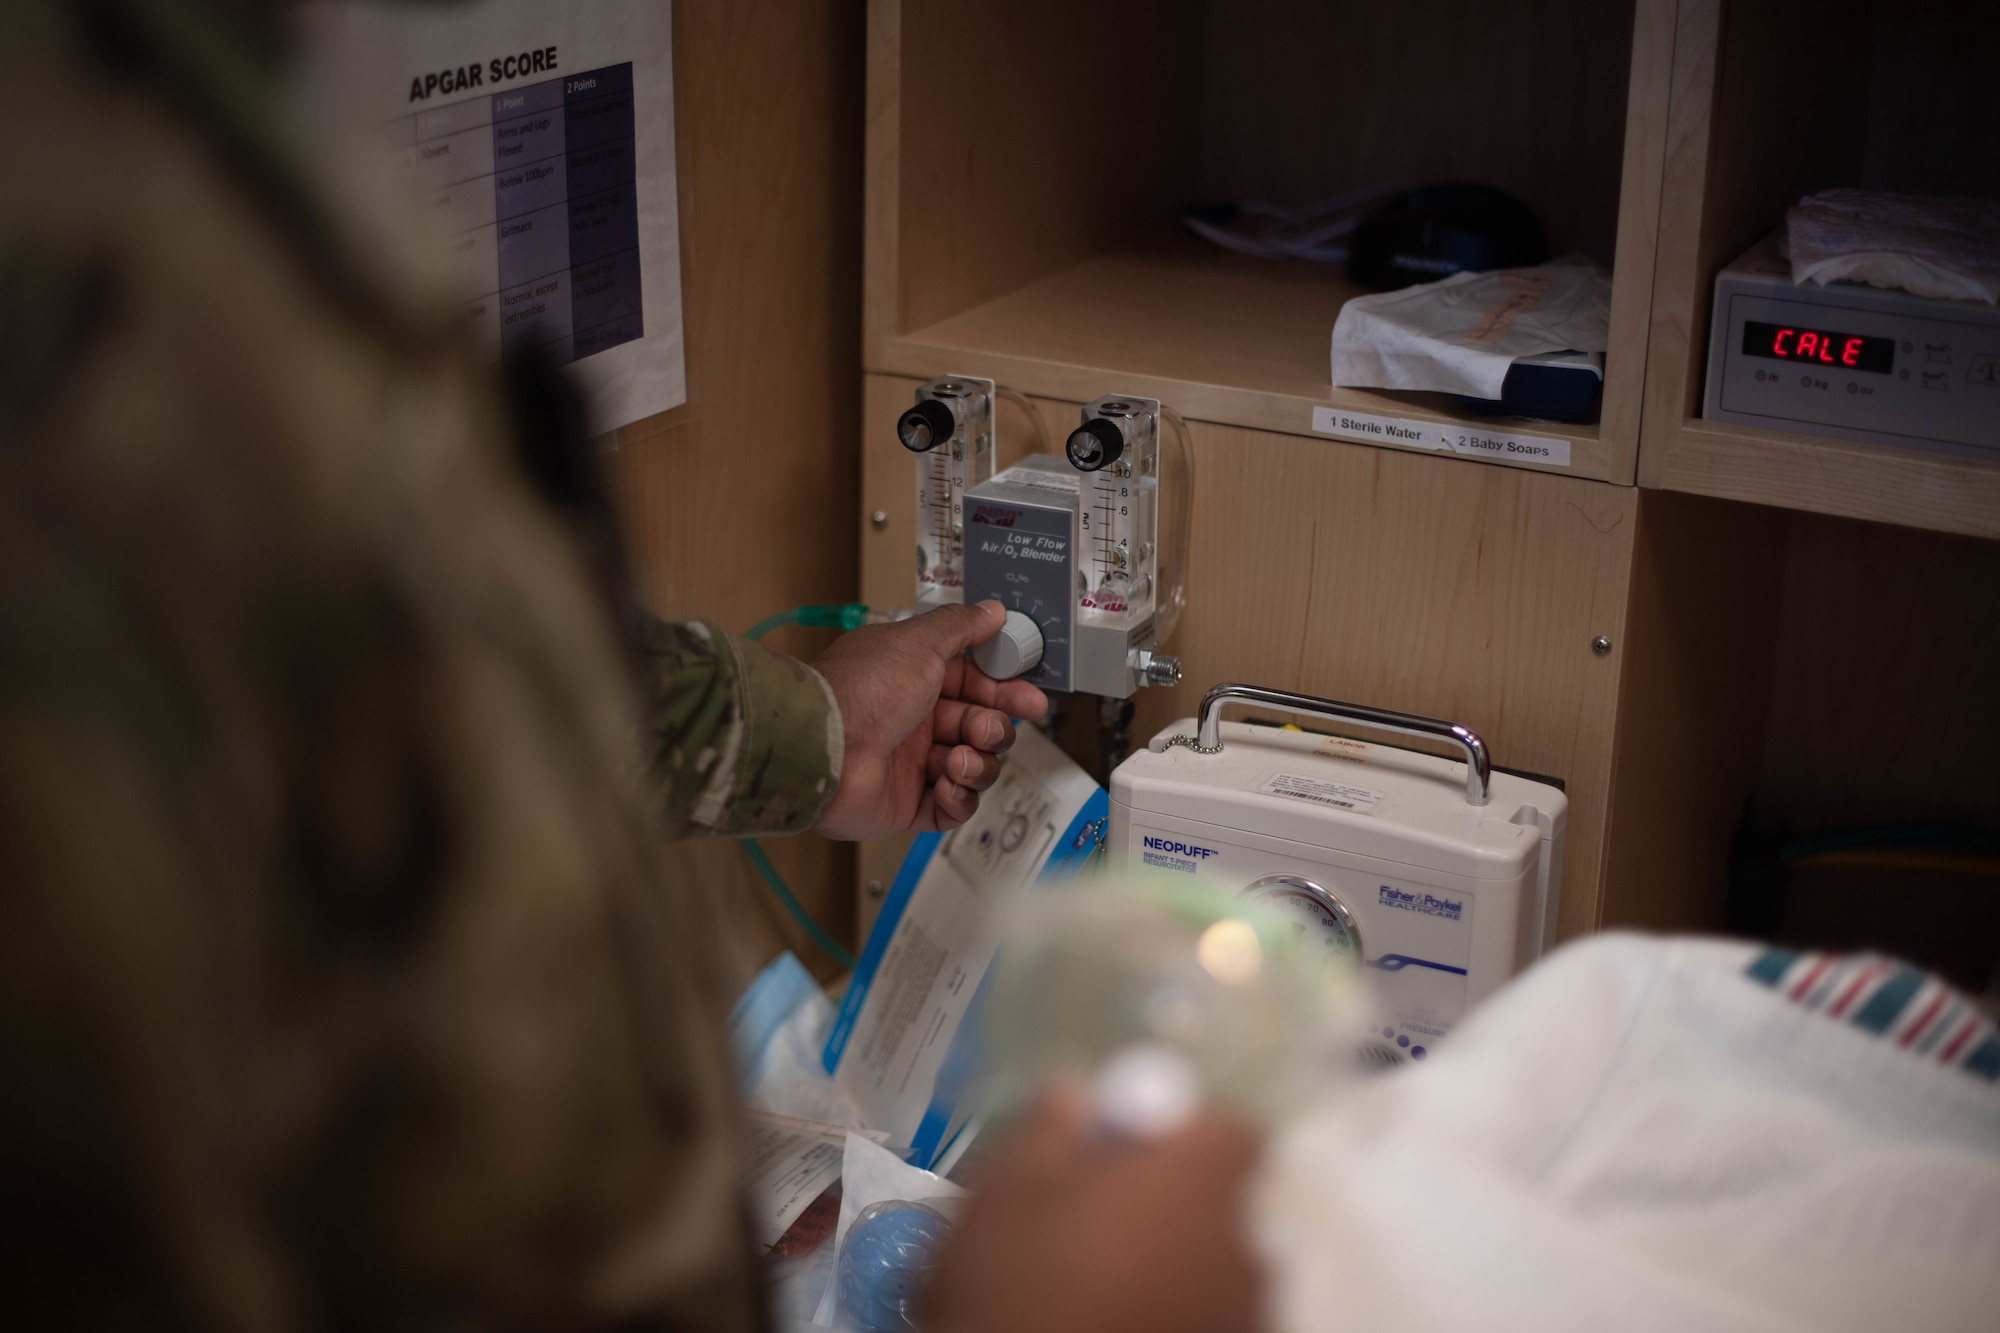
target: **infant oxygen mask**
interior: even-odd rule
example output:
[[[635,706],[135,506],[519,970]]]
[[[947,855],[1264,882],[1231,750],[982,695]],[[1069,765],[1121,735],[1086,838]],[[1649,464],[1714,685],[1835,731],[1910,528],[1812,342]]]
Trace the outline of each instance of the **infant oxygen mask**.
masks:
[[[1022,895],[1006,913],[986,1029],[993,1081],[989,1104],[1002,1115],[1015,1110],[1050,1078],[1085,1085],[1100,1127],[1115,1137],[1142,1139],[1168,1133],[1201,1110],[1221,1110],[1256,1123],[1273,1124],[1326,1082],[1352,1066],[1355,969],[1347,960],[1327,956],[1267,904],[1176,876],[1117,870],[1080,880],[1065,891]]]

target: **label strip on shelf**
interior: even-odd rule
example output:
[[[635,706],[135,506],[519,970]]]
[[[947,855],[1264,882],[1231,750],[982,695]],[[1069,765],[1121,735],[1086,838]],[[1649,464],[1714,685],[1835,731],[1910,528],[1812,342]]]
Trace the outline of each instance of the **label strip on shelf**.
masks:
[[[1312,412],[1312,429],[1316,432],[1369,443],[1392,444],[1477,457],[1568,468],[1571,448],[1569,440],[1499,431],[1483,426],[1439,423],[1413,419],[1378,416],[1317,405]]]

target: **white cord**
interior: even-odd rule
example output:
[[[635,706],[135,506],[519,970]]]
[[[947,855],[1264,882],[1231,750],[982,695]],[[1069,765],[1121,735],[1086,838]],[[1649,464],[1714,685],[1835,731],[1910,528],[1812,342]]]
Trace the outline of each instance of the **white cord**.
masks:
[[[1034,431],[1035,439],[1034,453],[1048,453],[1048,441],[1046,431],[1039,413],[1029,399],[1020,391],[1004,385],[995,385],[995,395],[1012,402],[1027,415]]]
[[[1191,561],[1193,495],[1195,487],[1195,459],[1191,433],[1185,421],[1175,409],[1163,403],[1160,412],[1174,430],[1182,463],[1180,484],[1169,495],[1178,519],[1171,543],[1176,559],[1172,586],[1159,589],[1155,621],[1155,643],[1164,648],[1176,628],[1185,602],[1188,569]]]

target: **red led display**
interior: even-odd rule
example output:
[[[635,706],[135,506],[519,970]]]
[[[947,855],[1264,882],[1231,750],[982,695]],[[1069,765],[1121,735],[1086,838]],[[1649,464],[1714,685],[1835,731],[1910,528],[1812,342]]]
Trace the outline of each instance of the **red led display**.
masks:
[[[1750,321],[1745,323],[1742,347],[1743,354],[1778,360],[1808,362],[1824,366],[1886,374],[1893,368],[1894,343],[1892,339]]]
[[[1779,327],[1773,336],[1770,351],[1774,357],[1814,360],[1824,364],[1839,364],[1849,367],[1857,366],[1864,339],[1854,335],[1820,334],[1814,331]],[[1837,359],[1835,353],[1836,341],[1839,349]]]

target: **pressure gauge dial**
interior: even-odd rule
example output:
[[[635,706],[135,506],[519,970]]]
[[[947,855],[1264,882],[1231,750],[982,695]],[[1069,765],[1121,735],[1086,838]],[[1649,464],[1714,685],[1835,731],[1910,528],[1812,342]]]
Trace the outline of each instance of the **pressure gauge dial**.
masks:
[[[1349,908],[1333,893],[1299,874],[1276,874],[1255,880],[1243,890],[1243,897],[1257,899],[1290,925],[1295,935],[1311,952],[1317,952],[1329,965],[1344,969],[1360,966],[1365,958],[1360,930]]]

